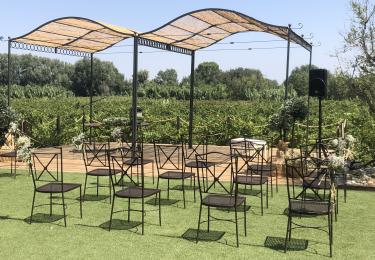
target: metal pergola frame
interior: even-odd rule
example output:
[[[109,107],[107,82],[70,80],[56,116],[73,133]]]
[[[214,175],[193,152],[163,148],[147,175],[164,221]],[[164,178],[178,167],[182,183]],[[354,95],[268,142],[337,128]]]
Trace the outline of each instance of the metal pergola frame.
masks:
[[[11,49],[18,49],[34,51],[49,53],[53,53],[66,55],[71,56],[76,56],[86,58],[90,57],[90,78],[89,101],[89,121],[91,125],[93,122],[93,106],[92,108],[93,102],[93,57],[94,59],[93,53],[88,53],[79,51],[63,49],[37,45],[27,44],[16,42],[12,39],[8,37],[8,71],[7,78],[8,76],[7,97],[7,104],[10,108],[10,99],[11,77]],[[92,131],[92,127],[89,127],[90,134],[89,138],[91,143]]]
[[[286,27],[276,26],[264,23],[246,15],[235,11],[223,9],[211,8],[194,11],[184,14],[174,19],[162,26],[154,30],[144,33],[125,34],[127,37],[121,40],[132,37],[134,38],[133,53],[133,69],[132,92],[132,142],[133,148],[137,141],[137,109],[138,71],[138,46],[140,45],[178,53],[192,56],[191,57],[190,88],[189,97],[189,138],[188,142],[190,147],[192,147],[194,113],[193,108],[194,108],[195,60],[195,51],[210,46],[227,37],[240,32],[248,32],[252,30],[234,32],[206,46],[195,49],[191,49],[177,46],[172,43],[168,43],[143,37],[164,27],[181,18],[198,12],[211,11],[216,11],[229,12],[244,18],[250,19],[255,22],[265,27],[264,32],[278,35],[275,31],[270,29],[270,27],[282,30],[287,30],[287,46],[286,69],[285,92],[285,101],[288,97],[289,66],[290,52],[290,44],[293,36],[294,42],[306,49],[310,53],[309,64],[311,68],[312,54],[312,45],[308,43],[300,36],[293,31],[290,24]],[[93,61],[94,53],[105,49],[93,52],[88,52],[77,50],[68,49],[63,46],[59,47],[52,47],[41,45],[18,42],[17,39],[24,37],[24,35],[16,38],[8,38],[8,86],[7,90],[8,100],[8,106],[10,106],[11,70],[11,48],[51,53],[90,58],[90,83],[89,96],[90,124],[93,123]],[[25,35],[28,35],[35,31],[47,23],[46,23]],[[92,127],[90,127],[90,141],[92,134]],[[188,39],[197,35],[197,33],[191,35]],[[115,44],[112,44],[105,48],[106,50]],[[308,97],[308,105],[310,102],[310,97]],[[82,20],[87,18],[78,18]],[[176,41],[177,44],[182,41]],[[284,38],[280,35],[277,36]],[[57,20],[56,19],[49,22]]]

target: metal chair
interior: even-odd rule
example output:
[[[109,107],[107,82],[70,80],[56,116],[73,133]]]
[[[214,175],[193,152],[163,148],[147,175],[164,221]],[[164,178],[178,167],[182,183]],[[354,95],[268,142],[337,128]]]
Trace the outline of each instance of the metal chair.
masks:
[[[139,181],[139,175],[138,175],[141,162],[140,158],[134,160],[134,158],[129,158],[125,155],[124,158],[128,158],[123,162],[123,164],[128,166],[130,171],[130,174],[132,177],[133,173],[133,167],[136,167],[137,181],[138,183]],[[145,159],[143,158],[142,162],[144,165],[151,164],[152,170],[152,179],[153,185],[155,180],[154,169],[154,160],[152,159]],[[132,143],[122,142],[122,144],[120,148],[121,153],[125,153],[131,149]],[[141,133],[137,145],[140,145],[143,152],[144,147],[143,138],[143,133]]]
[[[243,205],[244,217],[244,230],[245,236],[247,235],[246,228],[246,198],[238,195],[238,182],[233,185],[233,181],[237,176],[237,168],[233,169],[232,159],[230,155],[219,152],[211,152],[203,154],[196,154],[197,165],[199,162],[203,167],[198,168],[198,185],[200,197],[200,205],[196,243],[198,243],[199,239],[201,221],[202,209],[205,205],[208,209],[207,230],[209,233],[211,217],[214,220],[222,220],[234,222],[236,230],[236,244],[239,248],[238,221],[238,208]],[[211,216],[210,211],[211,207],[216,208],[222,208],[230,210],[234,210],[235,217],[234,221],[227,219],[221,219]],[[212,162],[216,165],[216,169],[221,171],[214,176],[211,170],[211,166]],[[221,180],[228,172],[230,175],[229,186]],[[210,173],[211,178],[206,177],[206,171]],[[217,187],[221,189],[221,191],[217,191]],[[205,187],[204,179],[207,182]],[[210,179],[213,181],[209,184]],[[234,159],[236,162],[237,158]]]
[[[196,194],[195,189],[196,191],[195,178],[195,173],[197,173],[198,169],[205,168],[207,167],[205,166],[213,166],[214,168],[214,164],[210,163],[207,164],[209,165],[203,165],[203,163],[199,162],[197,163],[196,159],[196,155],[199,154],[206,154],[208,151],[208,146],[207,137],[205,137],[201,138],[200,143],[196,144],[194,144],[190,147],[187,141],[182,136],[182,148],[183,146],[184,171],[186,171],[186,168],[190,169],[189,173],[190,172],[194,173],[194,177],[190,180],[190,186],[192,186],[192,180],[193,178],[194,184],[194,202],[196,202]],[[207,171],[206,173],[206,178],[207,176]]]
[[[102,177],[108,178],[108,185],[103,186],[109,188],[110,203],[111,203],[111,193],[112,191],[110,174],[117,174],[122,171],[117,169],[112,171],[110,169],[110,164],[108,160],[107,154],[111,151],[111,152],[115,152],[117,150],[111,150],[109,142],[105,143],[100,143],[94,142],[90,143],[86,141],[83,145],[82,151],[83,155],[83,159],[85,166],[86,171],[84,189],[84,198],[86,194],[86,189],[92,187],[87,187],[87,180],[88,176],[96,177],[96,195],[99,196],[99,187],[102,187],[99,182],[99,178]]]
[[[113,191],[112,205],[111,210],[109,228],[110,232],[112,225],[112,218],[114,211],[115,198],[123,198],[128,199],[128,221],[130,221],[130,211],[140,211],[142,215],[142,236],[144,233],[144,221],[145,211],[144,206],[145,204],[144,199],[155,195],[155,205],[158,199],[159,207],[159,224],[161,227],[161,202],[160,198],[161,190],[152,188],[145,188],[143,155],[143,151],[140,146],[138,149],[123,148],[122,147],[123,151],[120,156],[113,154],[108,153],[109,160],[111,160],[111,171],[113,172],[110,176],[111,183]],[[130,162],[131,166],[135,164],[136,160],[140,160],[139,164],[141,168],[141,175],[140,182],[136,182],[132,180],[132,185],[126,187],[123,185],[117,185],[123,182],[117,182],[115,178],[115,174],[119,169],[121,172],[121,176],[120,180],[124,179],[125,175],[131,178],[129,174],[128,176],[127,170],[124,170],[123,161],[134,160],[134,162]],[[130,204],[132,199],[141,199],[141,210],[131,209]]]
[[[335,196],[334,182],[328,182],[323,185],[325,190],[324,196],[316,196],[316,193],[313,187],[308,185],[313,183],[311,179],[305,179],[310,174],[305,172],[307,168],[310,173],[316,171],[318,175],[323,175],[327,176],[328,173],[326,168],[315,168],[307,167],[305,157],[290,159],[285,161],[286,169],[287,188],[288,196],[288,208],[287,212],[288,220],[284,248],[284,252],[287,252],[288,241],[291,240],[292,229],[299,228],[313,228],[328,232],[330,256],[332,257],[333,231],[333,219],[334,205],[332,197]],[[328,226],[309,226],[302,225],[293,221],[294,218],[313,217],[317,217],[320,216],[327,216],[328,220]],[[313,196],[307,196],[308,191],[313,191]],[[325,230],[326,227],[328,227],[328,231]]]
[[[167,198],[169,201],[170,180],[181,181],[181,187],[183,195],[183,200],[184,208],[186,208],[185,193],[185,179],[195,178],[194,174],[190,172],[185,172],[183,148],[181,144],[157,144],[154,140],[154,150],[155,158],[157,169],[158,176],[157,183],[157,188],[159,188],[159,179],[165,179],[168,181],[167,192]],[[193,188],[195,194],[195,183]]]
[[[273,180],[275,177],[275,184],[276,192],[278,192],[278,171],[277,166],[274,162],[275,157],[274,152],[275,148],[271,142],[267,142],[267,143],[264,147],[263,155],[259,158],[263,161],[262,165],[254,163],[250,164],[248,168],[250,171],[255,172],[259,170],[266,173],[270,180],[271,193],[271,197],[273,197],[273,187],[274,185]]]
[[[59,147],[56,152],[33,152],[31,156],[32,163],[29,164],[29,169],[33,180],[34,192],[33,196],[31,213],[29,222],[31,225],[32,221],[34,208],[36,207],[48,205],[50,206],[50,217],[52,214],[52,209],[53,205],[62,205],[64,218],[64,224],[66,228],[66,214],[65,210],[66,206],[65,199],[65,193],[72,191],[79,188],[80,194],[80,216],[82,219],[82,201],[81,184],[73,183],[65,183],[64,180],[62,154],[62,149],[63,148]],[[50,202],[49,204],[45,204],[35,205],[35,198],[37,193],[42,193],[49,194]],[[62,204],[54,203],[53,202],[51,197],[56,194],[61,194]]]
[[[238,174],[234,181],[236,184],[240,184],[245,186],[245,193],[247,193],[247,186],[249,186],[252,191],[253,186],[259,186],[260,191],[254,194],[254,196],[260,197],[261,207],[261,215],[265,214],[264,213],[264,208],[263,197],[266,196],[266,208],[268,208],[268,194],[269,176],[272,172],[266,168],[264,157],[265,144],[255,143],[251,141],[244,140],[233,144],[232,143],[230,149],[232,158],[237,158],[238,167]],[[264,191],[264,184],[266,189],[265,194]]]

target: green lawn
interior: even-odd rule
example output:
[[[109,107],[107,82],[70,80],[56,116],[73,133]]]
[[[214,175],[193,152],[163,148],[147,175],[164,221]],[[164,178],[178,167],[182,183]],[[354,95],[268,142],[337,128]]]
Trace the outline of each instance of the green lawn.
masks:
[[[297,248],[284,254],[277,246],[264,245],[267,237],[269,242],[276,242],[285,236],[287,218],[282,214],[287,204],[286,191],[285,187],[281,187],[279,192],[271,199],[264,216],[260,215],[259,198],[249,196],[248,203],[252,206],[248,214],[248,235],[244,238],[243,227],[243,218],[240,219],[240,248],[235,248],[235,225],[229,222],[211,222],[211,233],[203,236],[211,240],[196,244],[188,239],[194,237],[198,219],[199,203],[193,203],[192,191],[187,192],[188,203],[186,209],[182,209],[182,202],[162,206],[162,227],[158,226],[158,213],[152,204],[147,204],[146,209],[152,210],[146,213],[145,235],[140,235],[140,227],[129,229],[129,225],[125,220],[128,213],[122,212],[114,215],[115,228],[110,232],[105,228],[109,220],[110,208],[109,200],[87,201],[83,203],[83,219],[79,218],[78,190],[67,194],[74,200],[68,200],[67,215],[68,228],[64,228],[62,219],[48,223],[49,218],[41,218],[44,222],[30,225],[25,221],[30,215],[32,195],[32,179],[20,171],[16,179],[11,178],[1,170],[0,175],[0,259],[50,259],[54,258],[99,259],[152,259],[259,259],[288,258],[292,259],[314,258],[328,258],[329,251],[327,234],[320,231],[306,229],[293,231],[292,238],[301,240],[295,240]],[[349,191],[347,204],[341,203],[338,222],[334,223],[334,244],[333,249],[334,259],[375,259],[375,221],[374,193],[367,192]],[[65,181],[84,183],[84,174],[65,174]],[[217,210],[211,210],[212,215],[220,217],[232,217],[235,213]],[[48,206],[36,208],[34,212],[36,219],[49,212]],[[127,200],[117,199],[114,207],[118,210],[127,208]],[[37,194],[36,203],[48,203],[48,195]],[[302,221],[310,223],[326,223],[326,219],[316,218]],[[58,218],[62,213],[61,205],[54,208],[54,217]],[[183,198],[181,192],[173,191],[171,197],[177,199]],[[140,213],[132,212],[132,221],[140,221]],[[307,248],[302,250],[298,245],[304,245],[303,239],[309,240]],[[226,232],[220,240],[214,240],[220,231]],[[139,207],[140,203],[133,203],[131,207]],[[203,219],[208,215],[204,208]],[[101,194],[107,194],[107,189],[103,189]],[[165,191],[161,197],[167,196]]]

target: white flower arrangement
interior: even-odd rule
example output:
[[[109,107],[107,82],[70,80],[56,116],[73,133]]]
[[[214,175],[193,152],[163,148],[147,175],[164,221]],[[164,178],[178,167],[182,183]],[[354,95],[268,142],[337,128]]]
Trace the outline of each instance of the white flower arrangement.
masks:
[[[16,142],[17,156],[17,158],[24,162],[31,164],[31,141],[29,137],[24,135],[18,138]]]
[[[334,139],[330,141],[330,146],[335,149],[335,152],[337,156],[343,156],[345,160],[346,159],[351,159],[354,157],[353,150],[356,140],[353,136],[349,134],[344,138],[340,138]]]
[[[328,165],[329,169],[333,170],[338,171],[344,170],[346,162],[345,161],[345,157],[343,156],[330,155]]]
[[[18,133],[19,133],[19,126],[17,122],[10,122],[9,127],[9,133],[13,134],[14,135]]]
[[[74,146],[76,150],[80,150],[82,149],[82,145],[84,141],[85,137],[85,134],[84,133],[80,133],[80,134],[72,138],[72,143]]]

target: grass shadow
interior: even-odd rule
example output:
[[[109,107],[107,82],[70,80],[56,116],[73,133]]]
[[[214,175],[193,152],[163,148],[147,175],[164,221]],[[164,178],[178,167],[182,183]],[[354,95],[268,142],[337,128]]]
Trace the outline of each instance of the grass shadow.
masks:
[[[265,242],[264,241],[264,246],[271,249],[279,251],[280,250],[284,250],[285,242],[285,238],[281,237],[277,237],[267,236]],[[294,239],[292,238],[291,240],[287,242],[287,250],[290,251],[302,251],[307,249],[308,245],[308,240],[300,239]]]
[[[112,230],[129,230],[135,228],[143,223],[139,221],[130,221],[118,219],[112,219],[111,231]],[[99,225],[100,228],[108,230],[110,221],[107,221]]]
[[[99,201],[104,200],[110,197],[107,195],[97,195],[99,196],[92,194],[84,194],[86,195],[82,196],[82,200],[83,202],[86,201]],[[77,197],[76,200],[80,201],[80,197]]]
[[[238,191],[238,193],[242,195],[257,196],[262,192],[259,190],[247,188],[246,189],[244,188],[239,188]]]
[[[7,177],[12,177],[13,178],[21,175],[22,174],[18,174],[14,175],[14,173],[6,172],[2,172],[4,173],[0,173],[0,178]]]
[[[51,215],[43,213],[37,213],[32,215],[32,223],[52,223],[60,220],[64,218],[64,215],[60,215],[54,214]],[[30,220],[31,216],[28,217],[23,220],[28,223],[30,223]]]
[[[165,199],[161,198],[160,200],[160,204],[164,206],[167,206],[175,204],[178,202],[179,202],[179,200],[173,199]],[[145,202],[146,204],[153,205],[158,205],[158,199],[154,198],[151,199]]]
[[[250,205],[246,205],[245,209],[243,206],[241,206],[237,207],[237,212],[241,212],[248,211],[252,208],[251,207]],[[235,208],[230,208],[216,207],[216,209],[221,211],[228,212],[235,212]]]
[[[222,231],[212,231],[208,232],[204,230],[200,230],[199,235],[199,241],[203,241],[212,242],[220,240],[224,235],[226,233]],[[189,228],[188,230],[184,232],[181,236],[182,238],[191,241],[196,241],[197,231],[197,229],[195,229]]]
[[[186,185],[184,185],[185,192],[186,191],[188,191],[193,190],[191,191],[195,190],[193,189],[198,190],[198,187],[193,188],[195,187],[194,186]],[[182,191],[182,185],[177,185],[175,186],[170,188],[170,190],[177,190]]]

